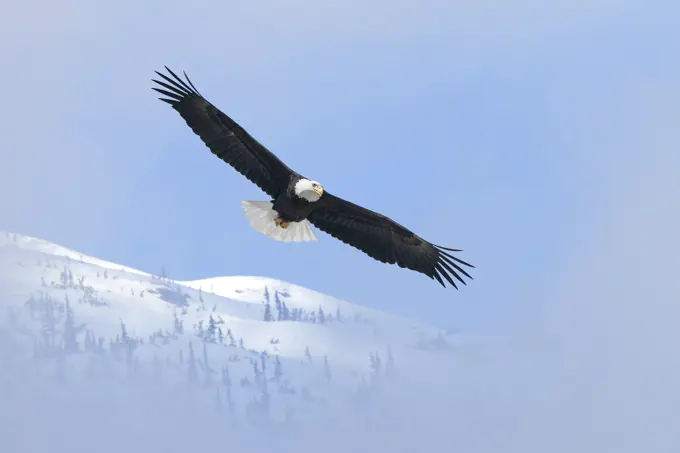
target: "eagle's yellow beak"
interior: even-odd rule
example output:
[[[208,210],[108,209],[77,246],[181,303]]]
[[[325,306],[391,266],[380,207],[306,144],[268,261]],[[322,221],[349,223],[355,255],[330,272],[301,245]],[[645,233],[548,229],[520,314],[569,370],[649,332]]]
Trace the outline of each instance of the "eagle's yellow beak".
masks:
[[[320,196],[322,196],[324,192],[323,188],[321,186],[317,186],[312,189]]]

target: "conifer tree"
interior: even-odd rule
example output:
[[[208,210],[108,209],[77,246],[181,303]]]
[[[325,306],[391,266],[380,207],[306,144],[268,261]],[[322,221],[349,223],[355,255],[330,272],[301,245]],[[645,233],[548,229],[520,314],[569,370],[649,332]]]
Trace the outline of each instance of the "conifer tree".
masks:
[[[274,375],[276,382],[279,382],[280,379],[283,375],[282,369],[282,365],[280,361],[278,354],[276,357]]]
[[[205,378],[204,385],[207,387],[211,385],[212,381],[211,376],[213,371],[210,366],[208,359],[207,348],[205,341],[203,344],[203,361],[205,372]]]
[[[183,321],[179,319],[177,315],[177,311],[175,309],[174,314],[174,329],[175,333],[179,334],[183,334],[184,330],[183,323]]]
[[[67,354],[79,352],[79,345],[77,339],[78,329],[75,324],[73,310],[71,309],[68,297],[66,297],[65,304],[65,316],[63,333],[64,341],[64,350]]]
[[[130,338],[127,333],[126,327],[123,321],[121,319],[120,323],[121,331],[121,341],[124,343],[129,343],[130,339]]]
[[[275,291],[274,295],[275,305],[277,312],[277,320],[280,321],[284,319],[283,316],[283,310],[278,291]]]
[[[395,374],[395,367],[394,360],[391,348],[388,344],[388,354],[387,361],[385,367],[385,371],[386,377],[390,378],[394,376]]]
[[[216,390],[216,411],[219,415],[220,414],[223,412],[223,408],[222,401],[220,393],[220,389],[219,386]]]
[[[264,320],[264,321],[269,322],[273,321],[273,316],[272,316],[270,303],[267,301],[265,305]]]
[[[329,381],[330,383],[331,379],[331,373],[330,366],[328,360],[327,355],[324,355],[324,374],[328,382]]]
[[[261,360],[262,372],[265,373],[266,373],[266,358],[267,356],[266,351],[263,351],[260,356]]]
[[[216,336],[217,326],[212,314],[209,317],[208,330],[207,328],[206,337],[207,341],[214,343],[216,342]]]
[[[373,371],[375,377],[380,377],[381,371],[381,361],[378,353],[376,352],[375,354],[371,353],[369,357],[370,362],[370,366]]]
[[[193,383],[197,382],[197,372],[196,361],[192,343],[190,340],[189,345],[188,371],[189,383]]]
[[[226,389],[230,388],[232,384],[227,365],[225,364],[222,369],[222,385],[224,385]]]

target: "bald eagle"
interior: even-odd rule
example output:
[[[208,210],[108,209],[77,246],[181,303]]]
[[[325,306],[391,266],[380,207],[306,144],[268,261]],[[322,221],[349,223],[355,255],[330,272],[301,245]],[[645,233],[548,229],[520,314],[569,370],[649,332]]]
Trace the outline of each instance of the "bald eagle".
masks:
[[[290,168],[228,116],[205,99],[198,91],[184,72],[186,83],[166,66],[170,77],[155,71],[163,80],[151,80],[161,86],[152,88],[166,97],[159,99],[171,105],[211,151],[256,185],[270,197],[270,201],[242,201],[242,207],[253,228],[273,239],[286,242],[309,242],[317,239],[311,225],[378,260],[422,273],[446,287],[442,277],[457,289],[456,280],[466,285],[461,275],[473,279],[461,266],[474,267],[449,253],[462,251],[432,244],[389,218],[331,194],[318,182],[304,177]]]

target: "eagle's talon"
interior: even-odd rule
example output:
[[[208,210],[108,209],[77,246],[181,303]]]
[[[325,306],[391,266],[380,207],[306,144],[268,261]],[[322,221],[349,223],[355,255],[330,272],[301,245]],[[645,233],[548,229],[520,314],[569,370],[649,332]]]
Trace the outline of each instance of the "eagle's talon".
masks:
[[[285,221],[279,217],[278,216],[275,220],[276,225],[280,227],[285,229],[289,226],[289,222]]]

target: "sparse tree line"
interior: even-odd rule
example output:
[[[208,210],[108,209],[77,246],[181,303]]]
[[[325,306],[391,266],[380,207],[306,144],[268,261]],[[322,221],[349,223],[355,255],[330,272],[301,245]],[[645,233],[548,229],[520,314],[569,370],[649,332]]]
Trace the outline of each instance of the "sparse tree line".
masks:
[[[343,316],[338,306],[334,313],[328,313],[320,306],[315,310],[309,312],[299,307],[289,308],[285,300],[288,295],[275,290],[272,298],[269,288],[265,286],[263,303],[264,307],[263,320],[268,322],[279,321],[306,322],[306,323],[323,324],[346,321],[350,319],[358,323],[371,323],[357,312],[351,317]],[[61,273],[59,282],[53,281],[48,285],[43,276],[40,283],[43,287],[79,289],[83,291],[83,295],[79,301],[95,305],[105,306],[109,303],[91,286],[85,285],[85,276],[74,276],[70,268],[70,260],[67,256],[67,264]],[[182,287],[169,278],[165,266],[161,266],[161,272],[157,275],[151,274],[151,280],[161,282],[164,286],[153,289],[147,289],[146,292],[157,295],[163,300],[179,307],[188,307],[191,295],[183,291]],[[200,303],[199,310],[206,311],[202,288],[198,288],[197,292]],[[109,270],[105,268],[97,272],[97,278],[109,279]],[[56,264],[46,259],[45,266],[49,268],[57,268]],[[138,294],[140,298],[144,298],[145,290],[140,290]],[[130,296],[136,296],[134,289],[130,288]],[[42,260],[38,259],[37,266],[43,266]],[[213,342],[220,337],[211,337],[209,341]],[[112,279],[119,279],[115,274]],[[213,306],[213,313],[217,306]],[[120,292],[124,292],[123,286]]]
[[[38,335],[32,334],[34,339],[33,349],[35,360],[57,359],[57,373],[60,379],[66,379],[65,364],[69,356],[97,356],[105,362],[90,362],[84,376],[94,379],[112,371],[110,363],[124,363],[127,377],[134,379],[162,380],[168,373],[177,376],[178,371],[187,377],[182,380],[189,385],[214,391],[215,404],[218,411],[234,412],[234,402],[232,391],[233,384],[230,367],[245,360],[250,362],[250,373],[242,373],[236,380],[242,392],[250,392],[250,398],[245,407],[245,415],[251,420],[263,420],[269,417],[272,391],[284,398],[298,397],[306,403],[323,403],[322,395],[316,395],[306,386],[297,387],[287,377],[280,356],[245,348],[243,336],[237,339],[221,317],[210,312],[207,322],[199,321],[195,324],[193,334],[202,342],[201,354],[196,354],[194,340],[188,340],[188,349],[180,348],[175,360],[169,356],[162,360],[155,353],[152,360],[146,360],[138,354],[142,346],[160,348],[187,336],[183,318],[188,312],[187,304],[175,304],[172,327],[153,331],[146,339],[131,334],[123,320],[115,337],[107,340],[82,323],[77,322],[68,291],[78,291],[78,302],[99,306],[110,305],[90,286],[86,285],[84,276],[74,275],[69,266],[65,266],[58,281],[48,284],[42,276],[41,285],[45,289],[31,296],[24,304],[29,316],[39,327]],[[284,299],[275,291],[273,299],[278,321],[299,321],[323,324],[343,320],[338,310],[335,316],[325,314],[320,306],[317,312],[306,313],[300,309],[288,310]],[[370,354],[368,364],[371,370],[369,382],[364,380],[357,390],[357,395],[363,395],[379,384],[380,380],[394,374],[394,364],[391,352],[388,348],[388,359],[383,367],[377,352]],[[240,352],[229,355],[226,363],[216,367],[212,364],[207,350],[209,344],[226,346]],[[7,321],[18,331],[29,332],[32,330],[20,324],[15,310],[11,310]],[[324,354],[322,373],[329,384],[333,376],[330,359]],[[48,289],[65,291],[63,300],[54,299]],[[307,346],[304,352],[310,364],[314,361]],[[92,363],[100,363],[104,370],[97,371]],[[270,309],[268,288],[264,296]],[[108,272],[105,268],[101,277],[109,279]],[[279,344],[279,339],[271,339],[270,344]],[[199,290],[199,298],[204,309],[202,294]],[[243,364],[238,369],[244,371]]]
[[[328,313],[319,305],[318,309],[310,312],[298,307],[290,309],[287,305],[283,295],[276,289],[272,297],[268,287],[265,286],[263,301],[263,320],[267,322],[282,321],[291,321],[304,322],[318,324],[324,324],[336,322],[342,322],[351,319],[357,322],[369,322],[363,319],[359,313],[355,313],[353,317],[349,318],[342,315],[339,307],[336,308],[335,313]],[[272,309],[272,299],[273,297],[274,309]]]

